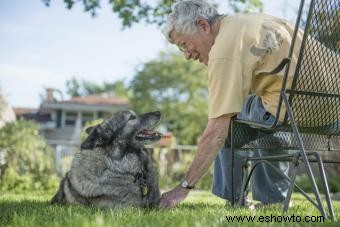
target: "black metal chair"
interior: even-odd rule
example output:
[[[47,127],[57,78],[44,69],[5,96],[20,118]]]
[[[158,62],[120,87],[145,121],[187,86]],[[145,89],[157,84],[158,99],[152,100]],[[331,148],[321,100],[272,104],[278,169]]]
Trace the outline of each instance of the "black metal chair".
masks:
[[[243,205],[250,178],[255,168],[261,164],[271,165],[271,161],[288,161],[292,163],[289,177],[282,174],[290,182],[287,196],[282,210],[287,212],[294,186],[314,205],[318,208],[323,216],[327,218],[310,163],[316,161],[319,170],[330,217],[334,218],[334,214],[325,173],[323,163],[340,163],[340,161],[332,160],[322,160],[318,151],[340,151],[340,18],[340,0],[311,0],[306,18],[303,38],[292,85],[288,89],[287,80],[290,63],[298,29],[303,20],[305,1],[301,0],[289,55],[283,60],[280,68],[285,70],[285,75],[283,81],[276,117],[278,119],[282,106],[286,107],[285,119],[282,125],[276,122],[269,126],[241,120],[233,119],[231,125],[232,178],[234,183],[234,154],[236,148],[244,150],[263,149],[283,149],[291,151],[285,155],[276,155],[264,157],[248,157],[243,169],[242,188],[237,202],[233,183],[232,188],[233,199],[232,204],[238,202]],[[306,172],[311,183],[316,202],[296,184],[297,168],[302,162],[305,166]],[[249,161],[255,162],[249,172]]]

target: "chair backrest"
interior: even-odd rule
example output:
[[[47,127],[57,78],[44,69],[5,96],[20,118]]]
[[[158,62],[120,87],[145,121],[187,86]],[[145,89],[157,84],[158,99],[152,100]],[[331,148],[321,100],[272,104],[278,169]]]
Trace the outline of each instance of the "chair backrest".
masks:
[[[309,128],[310,133],[327,134],[340,134],[340,0],[311,0],[304,31],[304,35],[301,47],[293,82],[291,89],[287,89],[287,92],[297,125],[301,128]]]

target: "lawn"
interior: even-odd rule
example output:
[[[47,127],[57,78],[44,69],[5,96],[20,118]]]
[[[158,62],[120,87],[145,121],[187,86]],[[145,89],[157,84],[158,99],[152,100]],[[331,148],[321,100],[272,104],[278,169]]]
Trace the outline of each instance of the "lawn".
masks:
[[[295,194],[293,195],[294,202],[288,213],[283,214],[291,219],[285,223],[282,218],[281,207],[277,205],[269,206],[253,211],[243,208],[235,208],[230,206],[226,206],[224,201],[212,195],[207,191],[193,191],[185,202],[176,208],[169,210],[150,210],[131,208],[102,209],[82,206],[52,206],[48,202],[53,193],[39,192],[30,192],[18,194],[7,192],[1,192],[0,199],[0,226],[29,226],[34,227],[39,226],[94,226],[98,227],[105,226],[174,226],[178,227],[185,226],[226,226],[229,224],[232,226],[244,225],[251,226],[261,226],[264,224],[278,226],[295,226],[320,225],[320,222],[303,222],[308,215],[310,220],[315,221],[317,217],[311,217],[320,215],[314,207],[299,195]],[[254,223],[246,220],[237,222],[236,220],[232,223],[226,218],[246,216],[248,218],[255,217]],[[340,219],[340,202],[336,201],[334,206],[337,219]],[[333,226],[340,226],[339,222],[326,220],[326,223]],[[299,218],[297,215],[301,215],[301,222],[298,224]],[[260,223],[260,218],[265,221]],[[276,223],[273,218],[277,218]]]

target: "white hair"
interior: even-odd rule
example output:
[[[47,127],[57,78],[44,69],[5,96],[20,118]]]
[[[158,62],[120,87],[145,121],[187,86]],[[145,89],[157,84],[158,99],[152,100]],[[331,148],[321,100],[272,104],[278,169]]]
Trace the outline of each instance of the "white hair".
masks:
[[[173,11],[168,17],[166,21],[165,27],[164,27],[162,32],[167,39],[171,42],[170,36],[173,31],[177,33],[184,34],[189,34],[194,32],[197,30],[196,21],[199,18],[203,18],[209,21],[209,23],[213,21],[219,15],[216,8],[204,0],[179,0],[173,5],[172,10]]]

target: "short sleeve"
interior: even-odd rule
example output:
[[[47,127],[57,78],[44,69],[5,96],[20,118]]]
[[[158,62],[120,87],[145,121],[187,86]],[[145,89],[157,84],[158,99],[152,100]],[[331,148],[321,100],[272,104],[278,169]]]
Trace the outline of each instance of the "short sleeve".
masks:
[[[261,81],[264,78],[255,78],[260,72],[269,72],[277,66],[276,63],[282,60],[281,53],[284,52],[280,49],[284,46],[286,33],[279,22],[273,21],[273,18],[262,14],[240,14],[230,17],[228,17],[221,21],[219,32],[209,53],[208,70],[209,83],[208,87],[209,93],[209,105],[208,118],[216,118],[225,114],[236,113],[241,112],[245,100],[250,93],[261,95],[265,91],[266,87],[259,87],[255,80]]]
[[[209,89],[209,105],[208,118],[216,118],[225,114],[236,113],[240,112],[242,108],[245,97],[250,89],[244,89],[244,83],[242,73],[242,62],[238,59],[214,59],[209,62],[208,70],[209,84],[208,91]]]

